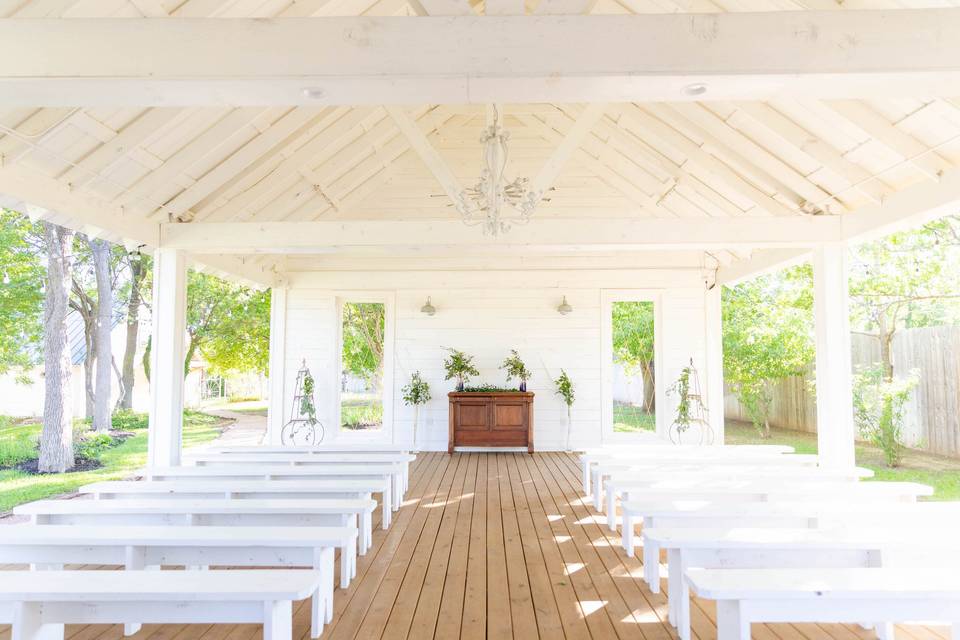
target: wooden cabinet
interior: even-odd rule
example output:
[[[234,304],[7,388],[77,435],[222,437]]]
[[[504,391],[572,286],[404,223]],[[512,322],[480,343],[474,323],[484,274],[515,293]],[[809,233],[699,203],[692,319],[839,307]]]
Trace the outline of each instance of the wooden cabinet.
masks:
[[[451,454],[456,446],[473,447],[526,447],[529,453],[533,453],[533,404],[534,394],[530,392],[507,392],[485,393],[452,392],[448,394],[449,400],[449,435],[448,450]]]

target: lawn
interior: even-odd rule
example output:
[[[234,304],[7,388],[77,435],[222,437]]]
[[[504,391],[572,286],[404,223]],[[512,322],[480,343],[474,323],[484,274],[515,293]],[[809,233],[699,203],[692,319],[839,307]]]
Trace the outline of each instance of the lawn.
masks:
[[[115,445],[97,452],[94,448],[86,449],[103,465],[93,470],[60,474],[30,474],[11,468],[0,468],[0,514],[19,504],[74,491],[80,486],[97,481],[123,478],[146,463],[147,445],[146,417],[142,414],[120,413],[114,418],[114,430],[133,434]],[[40,432],[40,425],[35,423],[18,424],[6,417],[0,417],[0,467],[5,467],[36,458],[36,440]],[[216,438],[229,422],[215,416],[188,410],[184,412],[183,447],[188,448],[209,442]],[[79,432],[85,426],[78,422]]]
[[[872,469],[875,473],[873,480],[916,482],[932,486],[936,490],[932,500],[951,501],[960,500],[960,461],[915,450],[905,450],[902,465],[891,469],[884,464],[881,450],[866,443],[858,442],[855,448],[857,466]],[[725,443],[730,444],[781,444],[793,446],[797,453],[817,454],[817,434],[789,430],[773,429],[769,439],[761,439],[751,424],[727,420],[725,427]]]
[[[632,433],[642,431],[656,431],[655,414],[647,412],[641,407],[617,402],[614,405],[614,422],[613,431],[620,433]]]

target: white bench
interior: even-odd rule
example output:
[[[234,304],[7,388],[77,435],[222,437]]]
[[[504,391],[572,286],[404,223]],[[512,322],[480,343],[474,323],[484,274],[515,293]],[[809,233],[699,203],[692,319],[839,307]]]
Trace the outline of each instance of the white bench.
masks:
[[[127,526],[136,525],[243,526],[338,526],[355,527],[360,520],[358,549],[361,555],[365,554],[371,540],[371,514],[376,504],[373,500],[177,500],[90,500],[76,499],[72,500],[47,500],[28,503],[14,508],[14,513],[29,516],[34,524],[55,525],[69,524],[77,525]],[[352,576],[355,575],[355,558],[348,558]]]
[[[897,568],[871,569],[708,569],[690,570],[685,578],[690,588],[700,597],[717,601],[718,640],[750,640],[751,622],[779,622],[854,623],[867,620],[891,623],[919,620],[953,624],[953,640],[960,640],[960,574],[954,569]]]
[[[291,452],[267,455],[255,453],[234,453],[230,454],[216,453],[197,453],[186,457],[185,463],[200,466],[209,466],[229,464],[275,464],[308,465],[320,464],[327,465],[352,465],[374,463],[395,463],[401,465],[402,471],[400,489],[405,492],[408,484],[409,466],[417,457],[408,453],[380,452],[342,452],[326,451],[309,453]]]
[[[158,571],[0,571],[0,623],[12,625],[12,640],[64,640],[64,624],[217,623],[262,623],[264,640],[292,640],[292,602],[305,599],[317,590],[322,577],[319,572],[308,570],[240,570],[202,572]]]
[[[956,535],[946,534],[938,527],[893,528],[875,527],[863,529],[853,526],[822,529],[737,528],[733,529],[667,528],[645,528],[643,534],[644,544],[651,543],[668,552],[668,591],[669,619],[677,626],[681,640],[690,640],[689,592],[683,577],[689,568],[827,568],[905,566],[935,567],[960,553],[960,539]],[[941,523],[941,527],[950,524],[956,526],[960,520]]]
[[[243,480],[191,479],[164,481],[104,481],[82,486],[77,490],[81,493],[93,495],[94,499],[206,499],[210,498],[231,499],[369,499],[374,492],[382,495],[382,529],[388,529],[392,519],[391,493],[387,488],[387,482],[382,479],[351,479],[263,480]]]
[[[631,461],[618,460],[596,462],[590,469],[592,492],[595,509],[603,510],[603,492],[605,488],[605,481],[615,474],[624,473],[647,473],[658,472],[662,474],[661,479],[667,479],[672,475],[680,473],[701,470],[714,470],[718,473],[725,471],[731,475],[736,472],[759,471],[766,469],[776,471],[794,469],[802,471],[817,469],[818,459],[814,456],[782,455],[776,457],[726,458],[691,460],[679,460],[671,459]]]
[[[120,565],[131,571],[168,565],[178,566],[311,567],[322,574],[319,589],[312,597],[311,637],[319,637],[324,622],[320,607],[324,606],[326,622],[333,621],[334,550],[340,548],[342,560],[341,588],[349,586],[349,558],[356,555],[357,529],[350,527],[207,527],[164,526],[160,527],[40,526],[23,524],[0,527],[0,563],[29,563],[43,569],[62,569],[64,564],[95,564]],[[135,633],[137,629],[128,626],[127,633]]]
[[[260,453],[264,454],[281,453],[291,453],[360,452],[411,453],[411,449],[396,445],[386,444],[344,443],[332,442],[315,445],[301,445],[279,446],[275,445],[237,446],[219,446],[211,447],[204,450],[217,453]]]
[[[582,453],[579,458],[581,467],[584,495],[591,495],[591,466],[597,462],[621,459],[638,462],[664,460],[691,460],[706,459],[717,460],[750,456],[758,458],[774,457],[792,453],[793,447],[777,445],[728,445],[717,447],[712,447],[677,445],[668,447],[662,446],[670,442],[658,439],[654,445],[646,444],[639,446],[619,446],[615,448],[607,448],[589,449]]]
[[[704,500],[636,500],[622,504],[623,517],[622,540],[628,555],[634,556],[634,525],[639,520],[643,521],[644,528],[723,528],[746,527],[823,528],[842,525],[852,521],[861,526],[894,527],[909,527],[919,523],[935,524],[946,520],[960,522],[960,503],[940,502],[863,502],[851,503],[836,501],[717,503]],[[653,540],[643,546],[643,576],[653,593],[659,592],[659,548]]]
[[[346,465],[314,465],[306,466],[246,464],[206,467],[201,466],[149,467],[141,470],[136,473],[147,480],[217,479],[222,480],[249,480],[253,479],[270,480],[333,479],[383,479],[389,483],[392,509],[395,513],[399,509],[403,496],[403,485],[404,465],[397,463],[367,463]]]
[[[721,502],[738,503],[787,501],[792,502],[814,501],[891,502],[914,502],[919,498],[933,495],[933,487],[911,482],[817,482],[758,480],[753,481],[732,481],[726,484],[709,482],[684,486],[662,486],[652,485],[646,488],[623,490],[624,498],[621,503],[623,526],[632,525],[631,509],[624,505],[629,504],[631,492],[642,494],[644,501],[698,500],[717,503]]]
[[[840,469],[832,469],[816,467],[784,467],[764,466],[714,467],[704,463],[697,468],[639,470],[628,468],[620,470],[605,466],[599,468],[607,473],[607,480],[594,486],[599,494],[602,488],[605,497],[599,510],[607,514],[610,529],[616,531],[616,499],[618,495],[626,496],[656,486],[710,486],[733,481],[756,482],[778,486],[796,483],[850,483],[873,476],[873,471],[855,467]]]

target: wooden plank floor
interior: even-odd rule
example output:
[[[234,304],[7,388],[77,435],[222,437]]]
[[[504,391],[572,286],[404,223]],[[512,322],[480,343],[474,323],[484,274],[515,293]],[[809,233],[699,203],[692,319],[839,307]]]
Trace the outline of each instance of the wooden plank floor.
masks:
[[[618,639],[668,640],[677,636],[665,622],[667,602],[662,594],[652,594],[641,579],[641,561],[624,556],[618,535],[611,533],[581,495],[579,470],[575,456],[561,453],[523,454],[466,454],[424,453],[413,464],[407,497],[390,530],[375,529],[372,548],[359,560],[358,575],[349,589],[335,591],[335,620],[325,628],[323,638],[332,640],[419,639]],[[262,632],[255,625],[147,625],[133,638],[145,640],[257,640]],[[852,640],[874,638],[874,633],[849,625],[754,625],[755,640]],[[692,608],[694,631],[699,640],[716,638],[713,603],[697,601]],[[121,640],[122,628],[118,625],[68,626],[70,640]],[[900,626],[896,637],[906,640],[949,640],[946,627]],[[304,601],[295,608],[294,639],[305,640],[309,637],[309,605]],[[0,640],[9,640],[9,627],[0,627]]]

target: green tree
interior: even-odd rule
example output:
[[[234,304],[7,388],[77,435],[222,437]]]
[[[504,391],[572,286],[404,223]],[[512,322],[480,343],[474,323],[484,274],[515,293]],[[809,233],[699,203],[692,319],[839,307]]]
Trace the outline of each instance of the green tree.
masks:
[[[851,315],[854,326],[878,338],[885,381],[894,380],[894,367],[891,350],[894,335],[898,329],[949,323],[956,308],[950,301],[960,297],[956,289],[957,275],[960,271],[960,217],[948,216],[918,229],[893,234],[879,240],[851,248],[850,284]]]
[[[384,303],[374,303],[344,302],[342,316],[343,366],[346,371],[365,380],[374,386],[378,386],[382,378],[382,370],[384,353],[385,307]]]
[[[613,352],[615,361],[621,364],[629,375],[642,374],[644,382],[644,410],[650,413],[655,409],[654,314],[653,303],[648,301],[614,302],[612,309],[612,330]]]
[[[724,375],[761,435],[768,438],[770,432],[769,417],[774,383],[786,377],[801,375],[814,358],[812,331],[812,271],[807,264],[778,274],[762,276],[723,291],[723,325]]]
[[[42,229],[21,214],[4,209],[0,209],[0,315],[0,374],[5,374],[12,370],[20,371],[19,380],[27,384],[31,380],[25,376],[25,370],[39,363],[42,353],[40,348],[43,332],[42,318],[44,295],[44,278],[46,273],[44,251],[39,247],[43,233]]]

